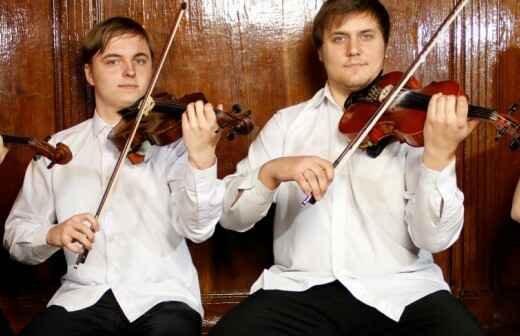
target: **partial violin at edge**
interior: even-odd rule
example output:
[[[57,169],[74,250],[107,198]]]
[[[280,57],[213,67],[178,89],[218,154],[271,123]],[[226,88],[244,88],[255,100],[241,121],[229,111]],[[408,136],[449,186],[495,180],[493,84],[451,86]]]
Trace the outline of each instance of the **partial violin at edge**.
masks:
[[[38,139],[30,137],[26,137],[10,135],[1,134],[4,144],[27,145],[36,151],[35,158],[38,159],[39,155],[45,156],[52,162],[46,167],[49,169],[53,167],[56,164],[64,165],[71,161],[73,156],[68,146],[62,143],[58,143],[55,148],[46,141],[42,141]]]

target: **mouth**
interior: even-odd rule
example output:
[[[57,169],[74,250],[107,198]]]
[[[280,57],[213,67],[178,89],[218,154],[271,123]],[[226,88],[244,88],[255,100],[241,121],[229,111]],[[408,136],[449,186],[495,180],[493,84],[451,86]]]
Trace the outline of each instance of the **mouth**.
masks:
[[[347,68],[354,68],[366,66],[369,64],[363,63],[353,63],[351,64],[345,64],[344,67]]]
[[[138,88],[140,86],[133,84],[121,84],[119,85],[118,86],[118,87],[123,89],[130,90],[134,90]]]

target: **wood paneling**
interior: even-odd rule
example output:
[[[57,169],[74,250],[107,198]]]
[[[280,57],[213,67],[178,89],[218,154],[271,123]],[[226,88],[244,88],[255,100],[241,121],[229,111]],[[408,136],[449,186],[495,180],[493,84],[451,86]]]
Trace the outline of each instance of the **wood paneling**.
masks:
[[[276,110],[309,98],[323,83],[323,72],[310,41],[312,19],[323,0],[192,0],[158,84],[157,92],[167,91],[178,96],[197,91],[203,91],[209,100],[230,107],[235,102],[252,111],[255,122],[260,129]],[[0,3],[0,132],[42,137],[80,122],[91,115],[93,106],[92,96],[85,84],[77,57],[80,40],[95,23],[114,15],[130,16],[143,24],[150,33],[155,53],[159,55],[174,22],[180,1],[138,0],[55,0],[49,1],[5,0]],[[520,273],[515,266],[520,258],[520,227],[509,219],[510,204],[515,184],[520,174],[520,154],[508,151],[506,137],[496,143],[494,126],[483,123],[459,149],[457,165],[459,184],[465,193],[466,221],[462,236],[454,247],[436,257],[453,289],[494,335],[505,334],[518,325]],[[473,104],[497,108],[502,112],[520,96],[520,27],[516,19],[520,16],[520,2],[516,0],[473,0],[438,44],[416,75],[425,84],[435,80],[455,79],[460,83]],[[272,230],[267,218],[252,231],[240,234],[218,229],[214,237],[204,244],[190,246],[199,272],[209,323],[216,320],[233,303],[244,298],[252,282],[272,260],[271,244]],[[405,70],[455,4],[455,0],[407,1],[382,0],[391,13],[393,25],[385,70]],[[0,257],[4,276],[0,279],[0,305],[18,330],[42,307],[56,288],[61,268],[59,255],[49,264],[36,267],[23,266],[9,260],[5,252]],[[5,219],[21,183],[25,167],[31,155],[27,149],[15,149],[0,168],[2,183],[0,190],[0,221]],[[248,146],[257,133],[218,145],[219,175],[223,176],[232,172],[236,163],[246,155]]]

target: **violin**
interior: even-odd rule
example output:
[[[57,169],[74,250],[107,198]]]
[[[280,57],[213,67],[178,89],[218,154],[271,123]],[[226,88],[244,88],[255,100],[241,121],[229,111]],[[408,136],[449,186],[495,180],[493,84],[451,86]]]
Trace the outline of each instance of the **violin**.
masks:
[[[200,100],[207,102],[205,95],[199,92],[186,95],[177,100],[172,95],[165,93],[156,96],[153,100],[153,105],[147,115],[144,116],[138,128],[130,147],[129,153],[127,157],[131,163],[138,164],[144,160],[144,154],[151,145],[161,146],[170,144],[182,137],[181,119],[188,103]],[[254,125],[250,117],[251,111],[247,111],[243,112],[239,104],[234,104],[230,113],[215,109],[217,123],[220,129],[229,129],[225,137],[229,140],[233,140],[236,135],[247,135],[254,129]],[[132,130],[135,125],[135,119],[143,100],[142,98],[131,106],[118,112],[123,116],[119,123],[113,128],[108,137],[116,146],[121,151],[124,147]]]
[[[46,141],[42,141],[35,138],[9,135],[0,134],[2,137],[4,144],[29,145],[35,152],[35,160],[39,158],[39,156],[43,156],[49,159],[52,162],[46,167],[49,169],[53,167],[56,164],[64,165],[71,161],[73,156],[68,146],[62,143],[58,143],[55,148]]]
[[[394,141],[408,144],[414,147],[420,147],[424,145],[423,132],[427,109],[431,96],[437,93],[459,96],[463,94],[458,83],[452,80],[431,83],[424,87],[415,77],[411,77],[394,102],[378,121],[363,141],[362,148],[366,148],[368,156],[377,157],[388,144]],[[379,107],[393,87],[403,78],[403,72],[391,72],[378,78],[367,87],[350,95],[344,106],[344,113],[339,123],[338,129],[350,139],[355,136],[368,121]],[[494,110],[469,104],[468,117],[482,119],[495,125],[497,129],[497,140],[508,133],[512,138],[509,149],[516,150],[520,145],[520,123],[511,116],[520,109],[520,104],[513,104],[506,113],[500,113]]]

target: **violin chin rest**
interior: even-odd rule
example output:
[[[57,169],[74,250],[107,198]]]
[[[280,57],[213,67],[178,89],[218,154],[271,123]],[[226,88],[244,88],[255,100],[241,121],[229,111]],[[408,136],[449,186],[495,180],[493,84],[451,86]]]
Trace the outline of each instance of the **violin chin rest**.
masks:
[[[367,155],[372,158],[374,158],[378,157],[388,144],[395,140],[393,137],[389,136],[384,138],[383,138],[376,144],[370,146],[366,148]]]

